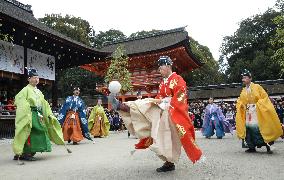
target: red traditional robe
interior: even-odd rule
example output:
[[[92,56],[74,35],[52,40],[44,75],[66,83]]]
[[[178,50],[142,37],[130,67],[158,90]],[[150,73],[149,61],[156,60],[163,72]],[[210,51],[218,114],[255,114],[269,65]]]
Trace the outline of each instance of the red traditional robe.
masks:
[[[168,97],[172,97],[169,110],[169,114],[173,123],[177,129],[180,139],[182,145],[189,159],[194,163],[200,159],[202,152],[196,144],[195,141],[195,134],[194,127],[188,113],[187,94],[187,87],[185,82],[182,77],[173,72],[167,79],[162,81],[159,87],[159,93],[156,97],[157,99],[162,98]]]

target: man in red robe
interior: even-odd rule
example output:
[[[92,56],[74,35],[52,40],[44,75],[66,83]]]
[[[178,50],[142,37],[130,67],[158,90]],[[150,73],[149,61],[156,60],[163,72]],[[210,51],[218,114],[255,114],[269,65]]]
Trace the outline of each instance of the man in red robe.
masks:
[[[163,78],[159,88],[159,92],[155,99],[147,99],[125,102],[127,103],[120,103],[115,99],[113,95],[110,95],[110,100],[112,103],[114,108],[117,108],[120,112],[130,133],[135,133],[140,140],[135,146],[136,149],[145,149],[149,147],[154,152],[165,162],[162,167],[156,169],[157,172],[163,172],[175,170],[175,165],[181,153],[181,147],[182,145],[189,159],[194,163],[200,159],[202,152],[196,144],[195,141],[195,134],[194,127],[188,113],[187,94],[187,87],[185,82],[182,77],[173,72],[172,71],[172,60],[167,56],[163,56],[158,60],[159,70]]]

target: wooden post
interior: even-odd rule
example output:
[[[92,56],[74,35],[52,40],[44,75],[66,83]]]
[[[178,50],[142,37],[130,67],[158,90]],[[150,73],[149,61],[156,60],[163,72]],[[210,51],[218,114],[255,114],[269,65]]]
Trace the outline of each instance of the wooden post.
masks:
[[[24,68],[24,74],[19,77],[21,77],[20,80],[20,89],[24,88],[27,84],[27,81],[28,77],[26,68]],[[24,67],[27,67],[27,47],[24,47]]]
[[[121,96],[122,102],[125,102],[125,96],[123,96],[125,95]]]
[[[52,105],[53,107],[57,107],[58,105],[58,93],[57,95],[58,91],[58,83],[56,80],[52,82]]]

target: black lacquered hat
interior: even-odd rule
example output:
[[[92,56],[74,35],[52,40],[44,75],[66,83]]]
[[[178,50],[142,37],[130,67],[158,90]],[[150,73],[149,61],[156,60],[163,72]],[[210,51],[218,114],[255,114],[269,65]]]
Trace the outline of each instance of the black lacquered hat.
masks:
[[[78,87],[74,87],[73,90],[75,91],[76,90],[80,91],[80,88]]]
[[[245,69],[243,70],[241,75],[243,76],[247,76],[251,78],[252,76],[249,70]]]
[[[27,71],[28,77],[38,76],[37,70],[32,68],[27,68]]]
[[[141,96],[142,95],[141,91],[137,91],[137,96]]]
[[[168,56],[160,56],[160,58],[159,58],[157,63],[158,65],[159,66],[168,65],[172,66],[173,64],[173,63],[170,57]]]

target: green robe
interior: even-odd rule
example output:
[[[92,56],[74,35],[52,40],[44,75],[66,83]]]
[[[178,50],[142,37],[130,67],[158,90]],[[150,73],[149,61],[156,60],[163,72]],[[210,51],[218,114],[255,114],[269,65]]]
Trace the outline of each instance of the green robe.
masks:
[[[107,137],[109,134],[110,124],[108,119],[104,111],[104,108],[102,106],[96,105],[92,110],[88,120],[88,127],[89,131],[91,131],[93,127],[96,122],[95,121],[97,117],[97,116],[101,116],[104,123],[104,127],[105,127],[104,131],[106,134]]]
[[[43,116],[42,120],[47,134],[49,139],[56,144],[60,145],[64,145],[63,135],[60,124],[54,116],[50,107],[48,103],[44,98],[44,96],[41,91],[30,85],[28,85],[18,93],[15,98],[15,104],[17,108],[16,111],[15,128],[15,135],[13,143],[13,150],[15,154],[20,155],[23,153],[24,147],[27,140],[30,135],[33,124],[32,116],[35,114],[32,111],[31,107],[36,107],[41,109],[41,115]]]

